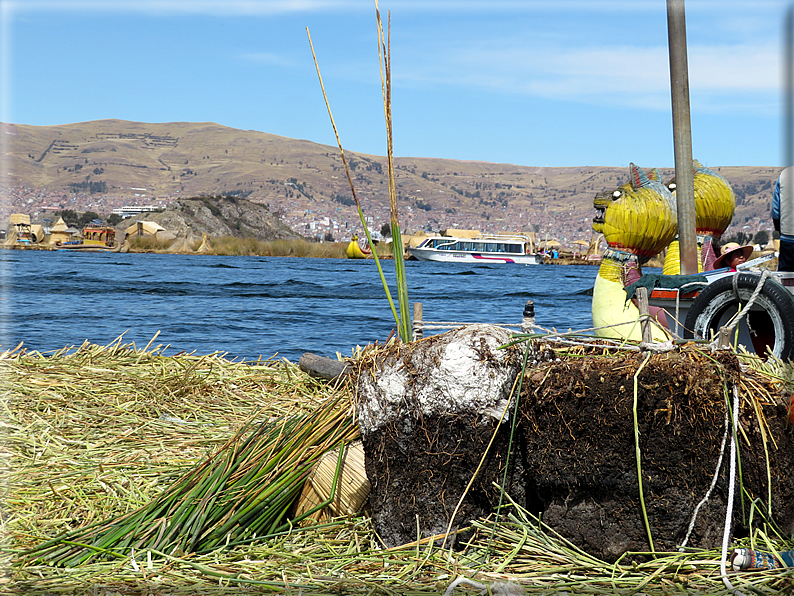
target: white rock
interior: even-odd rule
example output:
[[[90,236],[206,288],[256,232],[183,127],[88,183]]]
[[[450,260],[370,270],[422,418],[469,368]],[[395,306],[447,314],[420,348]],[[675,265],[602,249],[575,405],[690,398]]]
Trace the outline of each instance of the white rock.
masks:
[[[476,324],[425,339],[401,350],[401,359],[391,355],[379,362],[375,372],[362,374],[358,379],[359,395],[358,418],[362,433],[371,433],[396,417],[439,415],[464,411],[499,419],[507,420],[507,408],[512,386],[521,366],[520,347],[499,348],[510,341],[510,331],[491,325]]]

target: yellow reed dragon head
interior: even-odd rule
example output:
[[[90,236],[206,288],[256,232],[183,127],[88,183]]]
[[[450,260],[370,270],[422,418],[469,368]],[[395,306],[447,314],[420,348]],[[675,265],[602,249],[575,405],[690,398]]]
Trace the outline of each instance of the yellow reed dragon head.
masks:
[[[695,220],[696,233],[700,235],[709,235],[715,238],[720,238],[731,222],[735,209],[735,196],[730,185],[722,176],[700,164],[697,160],[693,160],[694,178]],[[674,194],[677,186],[674,178],[665,184]]]
[[[593,230],[604,235],[607,244],[612,248],[635,254],[644,259],[650,258],[661,251],[674,239],[677,232],[677,214],[675,197],[659,180],[658,170],[644,171],[632,163],[629,168],[630,172],[630,181],[613,190],[598,193],[594,200],[596,214],[593,220]]]

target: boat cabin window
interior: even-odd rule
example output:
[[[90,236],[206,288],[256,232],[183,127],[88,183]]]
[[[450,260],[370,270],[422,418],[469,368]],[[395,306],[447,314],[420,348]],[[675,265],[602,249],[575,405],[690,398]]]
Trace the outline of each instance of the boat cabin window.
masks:
[[[420,243],[420,247],[449,251],[459,251],[471,253],[502,253],[523,254],[525,247],[523,242],[488,242],[464,240],[452,241],[451,239],[439,238],[430,238]]]

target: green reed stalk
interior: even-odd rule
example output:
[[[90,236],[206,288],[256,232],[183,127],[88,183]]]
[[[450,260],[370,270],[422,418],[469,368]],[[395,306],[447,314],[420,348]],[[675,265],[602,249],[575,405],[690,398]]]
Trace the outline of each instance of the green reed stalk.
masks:
[[[153,501],[138,510],[106,520],[96,525],[77,529],[29,550],[25,556],[26,560],[71,567],[83,564],[96,557],[127,555],[131,550],[151,549],[170,553],[204,551],[234,544],[255,535],[262,538],[282,527],[286,516],[298,496],[313,465],[325,452],[353,439],[358,432],[343,401],[337,398],[329,401],[310,414],[286,415],[278,422],[248,423],[215,454],[208,457],[177,481]]]
[[[400,337],[405,341],[412,341],[412,329],[410,323],[404,254],[397,202],[397,197],[393,153],[393,137],[391,103],[391,68],[390,45],[390,14],[389,12],[388,37],[384,38],[383,27],[379,9],[378,0],[375,0],[378,32],[379,63],[380,67],[387,140],[387,170],[388,174],[392,240],[392,247],[394,258],[397,283],[398,302],[400,309],[401,318],[397,321]]]
[[[639,495],[644,524],[651,552],[655,555],[655,549],[651,530],[648,518],[643,488],[642,475],[641,452],[639,442],[638,415],[638,379],[639,375],[653,354],[649,352],[635,374],[633,380],[633,422],[635,445],[635,453],[638,481]]]
[[[324,86],[308,27],[307,28],[307,33],[319,80],[326,105],[340,152],[341,157],[354,201],[357,208],[361,223],[370,246],[374,246],[371,236],[364,217],[363,211],[355,190],[351,175],[330,106]],[[400,321],[400,317],[395,306],[378,257],[377,252],[373,248],[372,252],[393,316],[397,325],[399,334],[402,339],[410,340],[410,335],[406,336],[402,330],[403,326]],[[402,254],[399,259],[395,258],[395,267],[397,262],[402,260]],[[407,304],[405,308],[407,311]]]

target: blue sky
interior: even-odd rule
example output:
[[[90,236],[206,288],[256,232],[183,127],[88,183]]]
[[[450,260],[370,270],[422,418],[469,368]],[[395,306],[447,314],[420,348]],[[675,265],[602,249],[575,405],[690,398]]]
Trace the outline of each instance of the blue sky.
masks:
[[[378,59],[374,0],[0,0],[0,120],[19,124],[50,125],[109,118],[148,122],[203,121],[336,145],[305,32],[310,31],[343,146],[348,150],[384,156],[386,148]],[[489,161],[534,166],[625,166],[632,161],[644,167],[674,166],[665,0],[383,0],[379,5],[384,19],[390,10],[395,155]],[[781,165],[781,94],[782,20],[789,3],[779,0],[689,0],[686,5],[693,155],[708,166]]]

